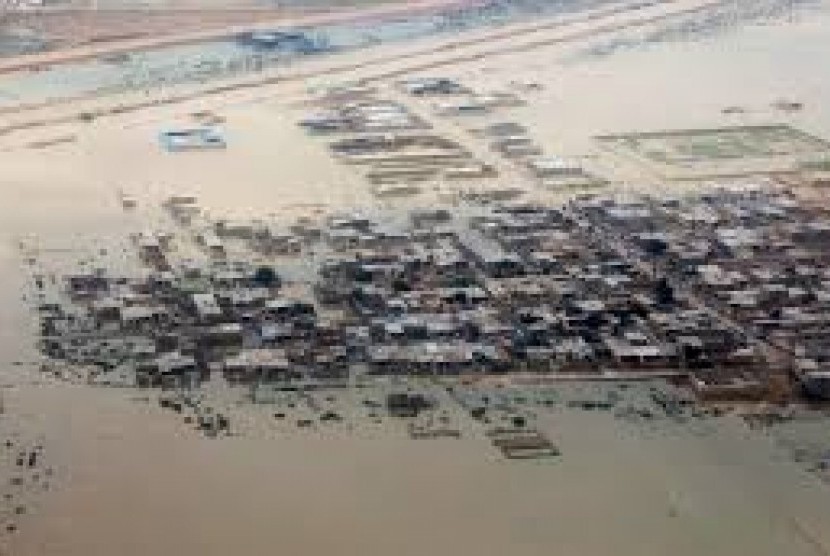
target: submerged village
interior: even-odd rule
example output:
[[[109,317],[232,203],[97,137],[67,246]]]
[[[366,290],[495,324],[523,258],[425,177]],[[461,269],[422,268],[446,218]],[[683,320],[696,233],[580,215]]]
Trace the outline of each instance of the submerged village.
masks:
[[[428,0],[400,3],[252,0],[244,6],[194,0],[186,6],[102,0],[81,11],[51,2],[10,12],[0,42],[0,143],[5,199],[0,216],[0,365],[0,556],[195,554],[397,554],[719,556],[820,556],[830,551],[830,166],[830,79],[813,65],[830,46],[828,1],[720,0]]]
[[[507,459],[565,458],[567,449],[535,422],[538,413],[558,410],[601,412],[636,422],[706,420],[737,410],[752,428],[788,420],[794,407],[821,406],[830,396],[830,212],[778,184],[728,185],[675,195],[603,193],[606,181],[579,163],[544,155],[520,124],[506,120],[474,130],[493,152],[521,168],[543,187],[579,191],[559,203],[522,201],[518,189],[471,190],[433,208],[391,209],[387,201],[418,193],[430,180],[471,181],[492,178],[498,171],[458,142],[435,132],[430,123],[398,101],[378,99],[376,88],[355,86],[331,89],[315,102],[319,109],[297,123],[313,137],[323,138],[338,161],[363,170],[380,206],[286,219],[237,220],[208,216],[194,195],[172,195],[163,203],[164,225],[132,234],[125,244],[101,245],[98,255],[69,271],[47,272],[30,256],[45,375],[99,387],[133,388],[210,438],[241,434],[232,407],[250,406],[287,431],[342,429],[353,432],[390,422],[413,440],[481,434]],[[688,141],[712,139],[710,152],[691,149],[703,161],[727,164],[766,143],[770,153],[822,150],[824,142],[785,126],[761,126],[650,135],[601,137],[613,149],[665,149],[655,164],[671,165]],[[415,99],[439,99],[432,110],[441,117],[464,117],[523,103],[518,93],[478,93],[450,78],[400,81],[396,94]],[[162,130],[157,141],[170,154],[227,149],[218,115],[194,113],[194,127]],[[811,470],[825,476],[830,456],[819,449],[806,456]],[[124,211],[134,211],[138,202],[125,192],[120,199]]]
[[[272,422],[281,434],[332,430],[360,434],[391,422],[394,430],[412,439],[483,437],[507,460],[568,457],[549,427],[535,426],[538,415],[563,410],[602,413],[637,423],[704,421],[735,412],[752,428],[788,421],[796,408],[822,407],[830,396],[830,211],[780,183],[759,179],[669,194],[607,192],[608,181],[589,164],[546,155],[518,122],[496,121],[469,130],[495,157],[517,167],[539,187],[565,193],[558,202],[523,200],[521,187],[457,187],[449,201],[416,208],[393,207],[396,200],[418,195],[432,183],[464,184],[501,178],[498,167],[429,121],[490,114],[525,103],[520,92],[477,91],[449,77],[404,79],[381,98],[377,87],[353,85],[328,89],[308,104],[314,109],[296,123],[314,140],[322,141],[336,161],[362,172],[378,204],[339,212],[322,211],[293,218],[232,219],[208,215],[195,195],[176,194],[163,201],[161,226],[134,232],[124,243],[100,244],[96,255],[70,270],[46,271],[32,250],[31,264],[44,375],[93,386],[137,389],[142,399],[178,416],[184,424],[212,438],[244,434],[236,409],[246,406]],[[741,170],[750,175],[781,156],[801,162],[827,150],[826,142],[786,125],[673,131],[598,137],[611,154],[642,157],[672,178],[687,179],[702,168],[755,164]],[[205,111],[192,114],[193,126],[160,130],[157,145],[172,156],[228,149],[220,115]],[[820,446],[799,454],[810,470],[830,479],[830,453]],[[134,212],[139,201],[123,191],[119,198],[124,212]],[[530,95],[542,85],[523,83],[513,88]]]
[[[581,194],[556,206],[477,197],[447,208],[326,214],[287,222],[210,219],[193,196],[171,196],[163,205],[170,226],[133,234],[122,255],[136,264],[113,268],[94,260],[67,275],[34,273],[45,374],[90,385],[134,388],[157,393],[156,402],[210,437],[234,435],[235,420],[211,400],[226,399],[259,407],[268,417],[300,430],[342,425],[357,428],[388,420],[399,421],[410,438],[459,437],[473,422],[508,459],[561,456],[556,440],[534,427],[534,413],[560,406],[641,421],[715,418],[747,402],[744,418],[752,425],[787,420],[790,405],[830,400],[830,214],[782,187],[760,186],[723,187],[680,196]],[[375,146],[355,140],[333,145],[366,156]],[[192,148],[193,133],[183,141],[175,135],[160,138],[165,148]],[[206,148],[222,148],[221,138],[205,133]],[[823,471],[828,461],[816,455],[815,470]],[[354,125],[342,120],[302,125]],[[124,210],[132,210],[136,201],[124,195]],[[344,407],[342,392],[352,393]]]

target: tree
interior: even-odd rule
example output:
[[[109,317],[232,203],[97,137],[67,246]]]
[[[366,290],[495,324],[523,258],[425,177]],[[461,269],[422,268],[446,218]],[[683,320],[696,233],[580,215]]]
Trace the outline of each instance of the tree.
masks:
[[[261,266],[256,269],[253,278],[254,283],[263,287],[272,287],[278,284],[278,276],[274,269],[268,266]]]
[[[665,278],[661,278],[656,285],[656,291],[655,291],[657,303],[662,306],[669,306],[675,303],[674,289]]]

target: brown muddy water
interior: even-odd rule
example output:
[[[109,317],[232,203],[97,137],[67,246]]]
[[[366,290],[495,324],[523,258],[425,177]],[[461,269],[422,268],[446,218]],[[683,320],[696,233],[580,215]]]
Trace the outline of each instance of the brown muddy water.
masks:
[[[0,331],[4,412],[0,422],[22,438],[43,443],[56,477],[48,490],[25,486],[31,512],[19,518],[19,530],[0,538],[6,554],[33,556],[227,555],[424,554],[632,556],[697,555],[820,556],[830,548],[830,493],[825,485],[799,468],[771,441],[728,416],[705,430],[674,423],[645,425],[615,420],[610,415],[561,410],[540,416],[539,424],[563,450],[561,458],[543,462],[507,462],[474,430],[460,440],[411,441],[382,426],[376,434],[280,432],[262,407],[236,407],[247,424],[245,434],[220,440],[208,440],[130,392],[50,382],[38,376],[34,362],[34,318],[27,303],[31,270],[19,251],[19,242],[41,246],[37,259],[59,265],[159,218],[152,209],[126,216],[117,204],[117,189],[131,189],[147,207],[173,192],[195,192],[213,213],[296,212],[296,203],[320,203],[335,207],[362,205],[372,199],[360,179],[329,160],[324,149],[297,131],[295,98],[268,99],[221,107],[233,143],[228,151],[175,158],[159,152],[154,139],[160,123],[179,117],[178,108],[77,129],[77,141],[49,149],[14,149],[0,152],[3,197],[0,209]],[[543,82],[544,91],[510,115],[528,125],[550,151],[571,154],[593,149],[590,137],[599,132],[707,125],[726,121],[720,108],[737,103],[750,109],[738,121],[784,120],[830,138],[830,79],[815,56],[830,38],[826,16],[785,25],[756,27],[695,42],[664,43],[573,63],[562,48],[541,49],[537,56],[509,56],[441,69],[475,84],[525,79]],[[769,107],[780,96],[804,102],[803,112],[784,116]]]

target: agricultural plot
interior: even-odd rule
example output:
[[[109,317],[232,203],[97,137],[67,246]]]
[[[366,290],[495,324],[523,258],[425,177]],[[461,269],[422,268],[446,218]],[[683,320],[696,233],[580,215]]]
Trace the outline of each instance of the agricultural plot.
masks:
[[[596,140],[609,151],[647,165],[661,177],[675,180],[726,177],[737,177],[754,174],[795,172],[812,161],[826,159],[830,154],[830,142],[821,139],[787,125],[765,125],[719,128],[662,131],[598,136]]]

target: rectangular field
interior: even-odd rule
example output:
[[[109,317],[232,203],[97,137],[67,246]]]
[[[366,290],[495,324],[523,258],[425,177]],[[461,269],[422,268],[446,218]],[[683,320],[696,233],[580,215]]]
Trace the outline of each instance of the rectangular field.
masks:
[[[796,172],[805,164],[830,157],[830,142],[787,125],[759,125],[753,126],[638,132],[599,136],[595,139],[609,151],[648,166],[663,178],[675,180],[741,176],[757,174],[789,172]]]

